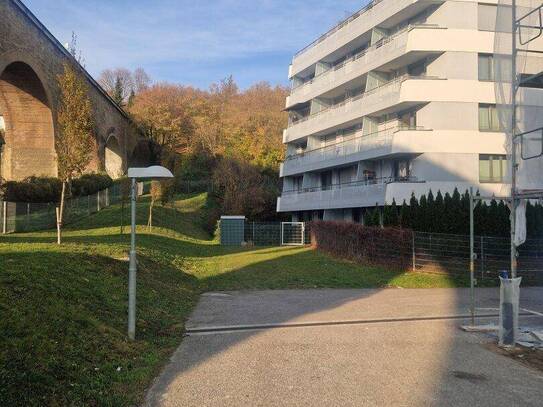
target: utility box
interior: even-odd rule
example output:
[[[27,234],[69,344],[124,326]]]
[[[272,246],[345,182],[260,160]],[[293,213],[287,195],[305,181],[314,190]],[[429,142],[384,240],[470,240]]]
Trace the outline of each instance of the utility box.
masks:
[[[245,242],[245,226],[246,218],[243,216],[222,216],[220,222],[220,239],[221,245],[228,246],[242,246]]]

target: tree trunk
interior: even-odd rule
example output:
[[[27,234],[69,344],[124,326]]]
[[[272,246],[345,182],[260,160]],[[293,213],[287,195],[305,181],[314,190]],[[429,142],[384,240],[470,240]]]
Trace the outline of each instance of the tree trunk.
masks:
[[[65,202],[65,198],[67,181],[63,181],[62,186],[61,198],[60,203],[60,208],[57,208],[57,244],[61,245],[61,236],[63,219]]]
[[[152,230],[152,216],[153,212],[154,200],[151,200],[151,202],[149,210],[148,227],[149,232],[153,231]]]
[[[123,235],[124,231],[124,196],[121,199],[121,219],[120,234]]]

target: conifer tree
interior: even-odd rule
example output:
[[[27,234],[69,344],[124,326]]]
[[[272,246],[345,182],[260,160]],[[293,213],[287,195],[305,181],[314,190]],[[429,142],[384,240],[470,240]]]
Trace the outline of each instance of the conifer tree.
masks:
[[[434,208],[434,216],[435,218],[433,222],[436,233],[445,233],[444,226],[444,218],[446,215],[444,212],[444,202],[443,195],[439,189],[435,199]]]
[[[405,199],[400,209],[399,218],[399,223],[401,227],[407,229],[411,228],[410,209]]]

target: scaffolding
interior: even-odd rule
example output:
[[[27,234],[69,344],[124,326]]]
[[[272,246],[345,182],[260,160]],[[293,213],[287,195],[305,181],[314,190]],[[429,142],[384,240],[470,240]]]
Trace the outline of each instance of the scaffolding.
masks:
[[[518,249],[522,244],[522,237],[518,231],[526,231],[526,217],[521,215],[520,220],[524,225],[519,223],[518,213],[520,205],[529,200],[543,200],[543,185],[541,172],[532,168],[543,168],[543,1],[525,0],[499,0],[497,6],[495,33],[494,66],[496,101],[500,125],[506,134],[506,147],[510,160],[509,173],[511,186],[509,193],[502,196],[486,196],[476,195],[470,189],[470,254],[471,306],[472,326],[475,320],[475,262],[477,258],[474,249],[474,207],[476,201],[501,200],[508,202],[511,212],[510,272],[512,279],[516,279],[518,271]],[[537,162],[537,166],[530,166],[527,162]]]

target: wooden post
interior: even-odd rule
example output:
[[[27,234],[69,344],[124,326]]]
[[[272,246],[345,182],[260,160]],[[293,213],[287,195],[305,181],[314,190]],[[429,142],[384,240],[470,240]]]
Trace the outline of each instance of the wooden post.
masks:
[[[2,202],[3,206],[3,211],[2,209],[3,216],[2,229],[2,233],[5,234],[7,233],[7,202],[5,201]]]

